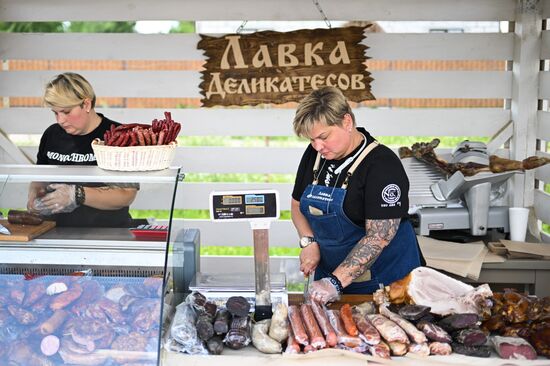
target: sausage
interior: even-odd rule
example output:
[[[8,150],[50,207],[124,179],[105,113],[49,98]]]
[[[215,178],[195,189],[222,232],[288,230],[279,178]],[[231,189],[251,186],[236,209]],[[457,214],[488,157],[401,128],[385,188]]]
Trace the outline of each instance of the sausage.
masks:
[[[10,224],[31,225],[39,225],[44,221],[41,217],[35,214],[26,211],[14,210],[8,210],[8,221]]]
[[[143,129],[142,131],[145,141],[145,145],[151,145],[152,143],[151,137],[148,129]]]
[[[140,146],[145,146],[145,138],[144,138],[142,130],[138,129],[137,128],[136,133],[138,140],[138,142]]]
[[[315,347],[311,346],[313,345],[308,345],[306,346],[305,346],[303,351],[304,351],[305,354],[315,351]]]
[[[349,304],[345,304],[341,307],[340,312],[341,318],[343,322],[345,328],[348,334],[354,336],[358,336],[359,332],[353,319],[351,307]]]
[[[197,319],[195,326],[196,327],[198,336],[203,340],[206,341],[214,336],[214,330],[213,325],[210,318],[204,315],[200,315]]]
[[[422,343],[426,343],[427,339],[424,333],[420,331],[410,322],[397,314],[392,312],[386,306],[382,305],[379,308],[380,313],[388,318],[402,328],[411,339],[415,343],[421,344]]]
[[[352,348],[360,346],[364,342],[357,336],[352,336],[347,333],[340,317],[340,312],[337,310],[327,310],[326,313],[329,320],[337,336],[338,343],[346,346]]]
[[[380,314],[373,314],[368,316],[368,318],[375,327],[386,341],[391,342],[409,343],[409,340],[404,330],[397,325],[397,324],[384,316]]]
[[[58,337],[54,335],[48,335],[42,339],[40,346],[40,348],[42,352],[45,356],[51,356],[57,353],[60,347],[60,341]]]
[[[124,139],[123,137],[122,141],[119,146],[123,147],[128,145],[130,140],[130,131],[129,133],[128,131],[123,133]]]
[[[53,333],[62,325],[66,318],[68,314],[68,312],[62,309],[59,309],[54,312],[52,316],[43,322],[39,327],[41,334],[48,335]]]
[[[374,356],[386,359],[390,359],[390,350],[389,346],[385,342],[381,340],[379,344],[373,345],[368,345],[369,352]]]
[[[151,144],[153,145],[157,145],[157,141],[158,133],[156,132],[151,132]]]
[[[82,287],[77,282],[66,291],[56,296],[52,301],[49,306],[51,310],[55,311],[63,308],[67,306],[76,300],[81,296],[82,292]]]
[[[229,347],[236,350],[246,347],[250,343],[251,339],[250,334],[250,318],[247,316],[244,317],[234,316],[229,330],[224,339],[224,343]]]
[[[388,344],[390,348],[392,354],[396,356],[401,356],[406,354],[408,349],[408,344],[399,342],[389,342]]]
[[[287,341],[287,345],[284,353],[289,354],[296,354],[300,353],[300,346],[297,342],[293,333],[292,328],[289,328]]]
[[[114,142],[119,138],[122,133],[121,131],[116,131],[111,133],[109,141],[106,141],[106,145],[110,146],[114,146]]]
[[[218,355],[222,353],[224,346],[223,347],[223,342],[220,336],[214,336],[207,341],[207,348],[208,350],[211,354]]]
[[[367,317],[362,315],[356,311],[352,312],[353,319],[355,322],[359,331],[359,337],[364,340],[367,344],[371,345],[375,345],[381,342],[381,338],[380,334],[368,319]]]
[[[411,343],[408,347],[408,353],[414,354],[418,356],[425,357],[429,356],[430,354],[430,349],[428,345],[428,343],[419,343],[421,344],[415,343]]]
[[[310,304],[302,304],[300,309],[306,331],[308,335],[310,343],[312,346],[318,349],[325,348],[326,346],[326,342],[321,331],[313,313],[312,309]]]
[[[115,146],[121,146],[121,144],[124,139],[127,133],[121,132],[113,143],[112,145]]]
[[[213,328],[215,333],[218,334],[223,334],[227,333],[229,329],[230,319],[230,313],[225,309],[220,309],[217,313],[214,320]]]
[[[296,341],[300,344],[305,346],[309,345],[309,339],[303,324],[302,318],[300,314],[300,310],[297,305],[290,305],[288,308],[288,313],[289,321],[295,337]]]
[[[452,353],[452,349],[449,343],[437,342],[430,342],[429,345],[430,354],[435,355],[449,355]]]
[[[165,136],[165,131],[163,130],[162,129],[159,133],[157,143],[157,145],[163,145]]]
[[[137,139],[137,135],[135,131],[131,131],[129,132],[130,136],[130,140],[131,140],[130,146],[135,146],[139,144],[138,140]]]
[[[271,324],[269,330],[269,336],[277,341],[281,343],[287,339],[289,330],[288,317],[288,311],[287,306],[283,303],[277,304],[273,315],[271,319]]]
[[[29,307],[37,301],[44,295],[46,294],[46,284],[43,282],[31,281],[27,289],[22,305],[25,307]]]
[[[316,301],[311,301],[311,307],[312,309],[318,324],[325,337],[326,342],[327,346],[332,347],[336,346],[337,342],[337,337],[333,327],[332,326],[322,305]]]
[[[226,305],[226,309],[234,316],[238,316],[243,317],[247,316],[250,310],[250,304],[247,299],[241,296],[232,296],[227,300]]]
[[[252,330],[252,343],[260,352],[270,354],[275,354],[281,353],[282,347],[280,343],[267,335],[270,326],[271,320],[269,319],[265,319],[255,323]]]

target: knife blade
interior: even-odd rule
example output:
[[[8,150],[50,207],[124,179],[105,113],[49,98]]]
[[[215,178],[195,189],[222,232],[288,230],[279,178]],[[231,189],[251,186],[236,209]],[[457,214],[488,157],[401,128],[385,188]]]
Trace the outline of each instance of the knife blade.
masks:
[[[304,303],[308,303],[310,298],[309,293],[309,287],[312,275],[313,274],[307,275],[309,276],[304,275],[304,294],[303,292],[304,299]]]
[[[9,235],[11,235],[11,232],[6,227],[1,224],[0,225],[0,234]]]

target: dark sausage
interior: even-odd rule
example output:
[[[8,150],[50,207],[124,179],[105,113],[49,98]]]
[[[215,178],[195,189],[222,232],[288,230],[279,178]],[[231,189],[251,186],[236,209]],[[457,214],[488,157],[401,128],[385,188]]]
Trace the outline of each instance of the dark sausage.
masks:
[[[138,129],[136,132],[138,140],[140,146],[145,146],[145,138],[144,138],[142,130]]]
[[[315,318],[311,305],[307,304],[302,304],[300,309],[306,331],[310,340],[310,344],[317,349],[326,348],[326,342],[320,329]]]
[[[340,312],[337,310],[327,310],[326,313],[332,326],[334,329],[337,336],[338,343],[347,347],[354,348],[359,346],[364,342],[357,336],[350,336],[346,331],[343,325],[342,321],[340,317]]]
[[[145,145],[152,145],[152,142],[150,134],[148,129],[144,129],[143,132],[142,131],[145,141]]]
[[[156,132],[151,132],[151,144],[153,145],[157,145],[157,139],[158,133]]]
[[[8,215],[8,222],[12,224],[29,225],[40,225],[44,220],[39,216],[26,211],[9,210]]]
[[[165,136],[165,131],[163,130],[162,129],[159,133],[158,139],[157,141],[157,145],[163,145]]]

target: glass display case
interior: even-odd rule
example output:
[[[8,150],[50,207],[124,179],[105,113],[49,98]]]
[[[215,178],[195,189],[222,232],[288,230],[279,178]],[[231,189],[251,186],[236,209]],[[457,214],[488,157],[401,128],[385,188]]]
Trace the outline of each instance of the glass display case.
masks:
[[[123,365],[127,364],[158,365],[160,356],[162,313],[172,269],[168,255],[171,238],[175,238],[177,229],[172,224],[173,207],[178,183],[182,177],[178,168],[149,172],[112,172],[89,166],[60,166],[0,165],[0,208],[2,212],[0,244],[0,364],[29,365]],[[79,201],[77,191],[83,187],[86,195],[83,205],[69,205],[61,215],[45,210],[39,212],[40,222],[14,223],[16,216],[8,217],[11,210],[26,211],[29,198],[34,202],[37,196],[33,191],[37,186],[42,188],[39,198],[64,188]],[[79,211],[93,195],[103,189],[138,190],[130,205],[122,208],[123,214],[112,216],[113,208],[99,209],[92,213]]]

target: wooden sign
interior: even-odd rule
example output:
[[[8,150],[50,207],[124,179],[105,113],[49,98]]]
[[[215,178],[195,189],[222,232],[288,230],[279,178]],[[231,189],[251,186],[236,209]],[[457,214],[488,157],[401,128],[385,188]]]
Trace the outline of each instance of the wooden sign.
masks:
[[[204,107],[239,105],[256,105],[262,103],[279,104],[289,102],[298,102],[312,91],[326,85],[337,86],[350,101],[358,102],[364,100],[375,99],[370,90],[371,77],[366,68],[366,58],[365,52],[368,47],[360,43],[364,37],[365,27],[346,27],[344,28],[302,30],[284,33],[271,31],[266,31],[249,34],[233,34],[216,37],[202,35],[197,47],[203,50],[207,58],[200,85],[202,97],[201,102]]]

